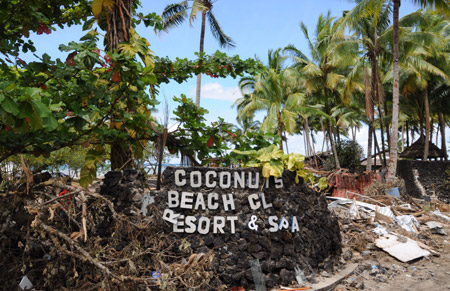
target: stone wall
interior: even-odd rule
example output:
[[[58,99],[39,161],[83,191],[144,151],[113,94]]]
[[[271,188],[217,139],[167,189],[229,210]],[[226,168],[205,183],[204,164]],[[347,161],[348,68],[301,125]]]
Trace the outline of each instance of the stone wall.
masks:
[[[450,191],[446,189],[446,181],[449,177],[445,170],[450,169],[450,161],[423,161],[399,160],[397,166],[397,175],[403,179],[404,179],[407,193],[413,197],[418,198],[422,198],[421,192],[414,181],[414,170],[417,170],[418,175],[418,179],[425,189],[425,192],[430,196],[434,191],[439,198],[445,202],[450,202],[450,195],[448,194]]]
[[[188,216],[195,216],[198,220],[202,217],[208,217],[213,222],[215,217],[226,217],[225,233],[215,233],[212,224],[208,234],[199,234],[197,230],[191,234],[184,232],[177,233],[181,237],[186,237],[196,252],[214,251],[216,259],[213,265],[222,283],[228,286],[241,286],[253,288],[253,280],[250,269],[249,260],[259,259],[267,287],[288,284],[295,280],[295,267],[298,266],[307,273],[326,267],[330,268],[341,251],[339,226],[336,219],[329,214],[325,197],[303,185],[296,185],[292,173],[285,173],[283,179],[278,180],[270,179],[267,186],[259,171],[252,170],[209,168],[183,168],[187,185],[177,186],[174,173],[181,168],[167,168],[164,173],[164,191],[156,193],[155,202],[159,210],[168,209],[168,191],[185,192],[193,192],[197,198],[200,192],[205,198],[211,193],[217,193],[218,197],[228,198],[230,193],[233,197],[234,208],[221,205],[216,209],[185,209],[178,207],[171,208],[174,212],[184,215],[185,220]],[[245,183],[244,187],[236,181],[236,177],[244,177]],[[233,234],[230,217],[238,217],[234,222],[235,229]],[[164,230],[170,232],[177,228],[169,224]],[[198,174],[193,176],[193,181],[189,181],[190,174],[194,171]],[[256,222],[257,228],[252,226],[252,217]],[[198,183],[196,177],[202,177],[202,183]],[[192,184],[202,185],[193,189]],[[206,176],[208,171],[210,172],[208,182]],[[196,204],[194,199],[192,206]],[[186,231],[186,220],[184,228]]]
[[[187,241],[193,253],[214,253],[214,258],[211,267],[217,279],[211,282],[211,286],[242,286],[247,289],[254,288],[253,278],[249,262],[258,258],[266,286],[270,288],[281,285],[287,285],[295,281],[295,268],[299,267],[307,275],[322,269],[330,271],[337,262],[341,253],[341,239],[337,220],[327,209],[326,197],[301,184],[295,184],[294,175],[286,171],[282,179],[270,179],[268,183],[263,179],[260,172],[253,169],[203,168],[168,167],[163,174],[164,181],[162,190],[142,195],[143,177],[134,171],[126,172],[111,172],[106,175],[101,194],[109,196],[124,212],[145,214],[155,218],[151,226],[177,242]],[[177,252],[178,245],[174,244],[173,249]],[[141,195],[142,200],[137,201]]]

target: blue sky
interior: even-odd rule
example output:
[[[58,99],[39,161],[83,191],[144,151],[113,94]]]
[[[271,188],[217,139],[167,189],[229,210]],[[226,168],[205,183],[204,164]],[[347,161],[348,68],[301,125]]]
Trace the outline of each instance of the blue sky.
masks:
[[[216,17],[226,34],[234,40],[236,47],[225,51],[229,55],[239,55],[241,59],[257,57],[265,63],[269,49],[282,48],[289,44],[294,45],[309,56],[309,52],[306,42],[300,30],[299,25],[303,20],[312,36],[319,15],[331,11],[332,16],[340,17],[343,11],[352,9],[354,2],[347,0],[216,0],[214,4],[213,10]],[[188,21],[167,33],[155,34],[151,29],[143,27],[137,27],[137,32],[142,36],[148,39],[155,54],[162,57],[167,56],[173,60],[177,57],[194,59],[194,52],[199,50],[200,26],[200,17],[190,26]],[[236,110],[231,106],[240,95],[237,85],[239,80],[230,78],[223,79],[219,78],[215,79],[205,75],[202,78],[202,89],[201,106],[209,111],[207,117],[209,121],[216,120],[218,116],[223,117],[226,121],[235,122]],[[76,41],[85,34],[80,27],[71,27],[62,30],[58,30],[49,35],[31,35],[32,39],[35,43],[38,50],[36,54],[41,55],[45,52],[54,58],[65,59],[67,54],[58,51],[59,44],[66,44],[71,41]],[[162,85],[160,89],[160,100],[168,99],[169,103],[169,113],[177,106],[171,102],[173,96],[178,96],[183,93],[195,100],[196,77],[188,81],[181,84],[174,82]],[[177,1],[142,1],[144,6],[140,9],[144,14],[152,12],[161,13],[166,6]],[[205,41],[205,52],[211,54],[221,49],[207,27]],[[303,153],[303,136],[290,136],[289,141],[290,151]],[[402,1],[400,11],[401,17],[418,9],[407,1]],[[357,138],[366,149],[367,131],[363,128]],[[316,150],[321,150],[322,143],[320,136],[317,141]],[[33,57],[29,54],[23,57],[27,62]]]

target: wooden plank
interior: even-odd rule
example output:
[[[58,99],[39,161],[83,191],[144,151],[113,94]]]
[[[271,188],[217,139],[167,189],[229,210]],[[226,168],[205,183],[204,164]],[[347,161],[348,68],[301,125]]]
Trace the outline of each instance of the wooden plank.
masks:
[[[347,277],[353,273],[356,268],[357,268],[358,264],[349,264],[346,268],[337,274],[329,278],[326,278],[321,282],[316,283],[311,286],[311,290],[318,291],[326,291],[331,290]]]

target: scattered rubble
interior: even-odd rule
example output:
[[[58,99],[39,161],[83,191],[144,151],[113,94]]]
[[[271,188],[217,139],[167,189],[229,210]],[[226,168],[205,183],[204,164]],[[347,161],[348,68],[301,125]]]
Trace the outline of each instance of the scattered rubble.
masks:
[[[387,194],[371,196],[357,195],[355,199],[350,199],[335,197],[329,197],[329,208],[339,219],[341,229],[343,249],[342,262],[344,266],[350,263],[359,263],[358,268],[334,289],[339,291],[350,290],[407,290],[422,285],[430,290],[445,289],[450,285],[446,280],[445,273],[434,261],[439,260],[448,266],[450,265],[450,257],[444,254],[449,250],[449,243],[446,239],[446,230],[449,226],[450,218],[447,211],[443,214],[439,209],[448,209],[446,204],[433,197],[428,205],[424,200],[414,199],[404,193],[399,199]],[[423,268],[416,265],[421,264]],[[433,279],[425,282],[426,279]]]

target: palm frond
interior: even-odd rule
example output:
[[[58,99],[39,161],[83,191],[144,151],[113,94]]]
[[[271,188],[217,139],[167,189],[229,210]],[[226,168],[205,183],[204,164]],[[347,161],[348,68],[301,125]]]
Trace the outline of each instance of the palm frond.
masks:
[[[283,49],[283,53],[286,54],[291,57],[295,57],[299,59],[301,59],[305,61],[309,61],[309,58],[300,50],[296,48],[293,44],[289,44]]]
[[[207,16],[210,26],[211,31],[214,37],[218,40],[221,47],[228,48],[233,47],[236,45],[235,44],[231,38],[225,34],[221,27],[217,21],[214,15],[210,10],[207,11]]]
[[[297,121],[298,113],[294,112],[295,111],[290,111],[284,108],[281,112],[281,120],[287,132],[290,134],[294,133],[296,129],[297,125]]]
[[[326,77],[326,87],[332,90],[336,89],[337,86],[340,82],[345,80],[345,78],[343,75],[335,73],[328,73]]]
[[[199,13],[202,13],[207,11],[208,9],[209,8],[205,6],[202,0],[193,0],[192,3],[191,12],[189,18],[190,25],[193,26],[193,22],[196,18]]]
[[[188,3],[187,0],[178,3],[172,4],[167,5],[164,9],[161,15],[162,21],[162,27],[164,31],[166,31],[183,23],[187,16]]]
[[[319,66],[313,63],[308,63],[310,64],[305,65],[302,70],[303,73],[308,76],[312,76],[319,77],[323,76],[323,73]]]
[[[267,133],[270,132],[274,132],[277,127],[278,123],[278,122],[277,118],[278,114],[277,106],[274,104],[272,104],[270,108],[267,112],[267,116],[265,117],[261,127],[261,130]]]
[[[450,4],[448,0],[412,0],[412,2],[421,6],[422,7],[429,7],[439,12],[448,16],[450,16]]]

